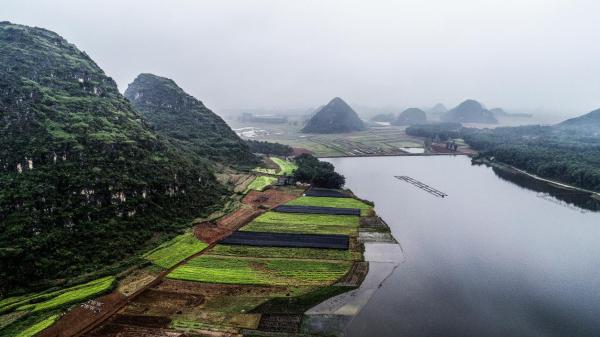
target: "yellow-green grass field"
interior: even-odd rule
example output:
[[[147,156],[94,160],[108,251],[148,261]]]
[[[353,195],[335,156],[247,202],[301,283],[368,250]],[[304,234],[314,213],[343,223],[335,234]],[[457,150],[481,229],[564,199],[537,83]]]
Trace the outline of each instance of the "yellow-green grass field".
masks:
[[[350,215],[332,215],[314,214],[292,213],[274,212],[270,211],[263,214],[240,230],[245,231],[269,232],[284,233],[322,234],[341,234],[350,235],[356,233],[359,225],[359,217]]]
[[[58,308],[66,305],[83,301],[112,289],[116,282],[114,276],[108,276],[87,283],[56,291],[45,292],[34,294],[7,298],[0,301],[0,313],[4,313],[12,311],[27,311],[36,312],[44,310],[48,310]]]
[[[262,191],[266,187],[270,185],[271,185],[277,181],[277,178],[268,176],[258,176],[248,185],[244,193],[246,193],[252,190]]]
[[[199,252],[206,248],[208,245],[198,239],[190,232],[178,236],[164,243],[158,247],[144,255],[144,258],[156,265],[166,269],[170,268],[182,260]]]
[[[220,244],[205,253],[207,255],[245,257],[268,258],[285,258],[308,259],[339,260],[349,261],[361,259],[361,253],[348,250],[327,249],[307,248],[262,247],[239,245],[230,245]]]
[[[366,216],[372,210],[372,206],[354,198],[319,197],[304,196],[293,200],[287,203],[287,205],[312,206],[328,207],[343,208],[359,208],[361,211],[361,215]]]
[[[297,169],[297,165],[295,163],[282,159],[275,157],[270,157],[270,159],[278,165],[280,169],[277,173],[279,175],[291,175]]]
[[[266,258],[248,258],[217,256],[208,256],[202,255],[177,268],[166,277],[170,278],[189,281],[232,284],[297,286],[312,285],[327,285],[332,284],[348,272],[352,262],[346,261],[296,260],[292,259]]]

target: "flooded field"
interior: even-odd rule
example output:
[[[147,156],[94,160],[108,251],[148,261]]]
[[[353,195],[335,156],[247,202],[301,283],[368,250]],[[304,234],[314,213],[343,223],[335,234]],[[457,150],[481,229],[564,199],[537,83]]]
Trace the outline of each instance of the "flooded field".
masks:
[[[361,296],[356,296],[357,304],[363,296],[370,298],[355,307],[362,307],[357,316],[344,324],[348,336],[600,336],[600,290],[600,217],[598,202],[586,196],[541,185],[535,181],[484,166],[472,166],[469,157],[437,157],[327,158],[347,178],[347,186],[363,198],[374,201],[379,214],[388,224],[403,249],[390,252],[385,247],[368,244],[364,257],[372,262]],[[412,185],[394,178],[395,175],[410,176],[448,194],[446,198],[438,198]],[[337,308],[330,304],[313,308],[315,313],[329,310],[331,314],[350,312],[351,306]],[[387,267],[397,265],[393,270]]]

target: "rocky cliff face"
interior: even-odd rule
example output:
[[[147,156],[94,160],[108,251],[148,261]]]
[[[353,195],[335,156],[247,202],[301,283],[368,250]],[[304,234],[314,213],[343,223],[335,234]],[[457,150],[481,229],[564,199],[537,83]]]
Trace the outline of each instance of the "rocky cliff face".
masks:
[[[150,74],[140,74],[129,86],[125,92],[125,97],[133,104],[135,108],[155,130],[166,138],[175,146],[184,150],[192,155],[200,156],[228,163],[242,163],[246,164],[255,160],[247,145],[242,141],[220,117],[204,106],[202,102],[185,92],[173,81],[169,79]]]
[[[197,215],[218,200],[223,190],[206,167],[194,164],[181,153],[154,133],[119,92],[114,82],[84,53],[58,35],[50,31],[2,22],[0,26],[0,187],[0,293],[20,288],[32,287],[49,280],[96,272],[140,249],[153,235],[171,231],[183,223],[176,220]]]
[[[309,133],[339,133],[365,130],[366,128],[362,120],[358,116],[356,112],[345,102],[340,98],[336,97],[330,101],[327,105],[323,107],[308,121],[306,126],[302,130],[302,132]]]

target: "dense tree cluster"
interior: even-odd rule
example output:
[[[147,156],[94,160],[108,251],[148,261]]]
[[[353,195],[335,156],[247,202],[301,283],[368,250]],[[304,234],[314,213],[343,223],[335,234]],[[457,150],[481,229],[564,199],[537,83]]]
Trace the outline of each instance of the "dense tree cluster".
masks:
[[[412,126],[407,129],[407,134],[432,138],[436,138],[442,141],[452,138],[462,138],[473,148],[479,152],[479,157],[493,160],[508,164],[546,178],[553,179],[591,190],[600,191],[600,139],[597,127],[589,124],[581,128],[575,128],[570,125],[544,126],[537,125],[514,127],[503,127],[492,129],[461,128],[458,124],[439,123],[433,124]]]
[[[418,124],[407,127],[405,131],[406,134],[414,136],[432,138],[432,139],[436,138],[440,141],[445,141],[449,139],[460,138],[461,134],[462,126],[460,123],[433,123],[429,124]]]
[[[345,177],[335,172],[334,166],[330,163],[321,161],[309,154],[303,154],[295,158],[296,163],[298,166],[294,174],[295,180],[300,182],[309,183],[316,187],[331,188],[341,188],[345,183]]]
[[[251,152],[254,153],[259,153],[268,155],[285,156],[290,156],[293,152],[293,148],[287,145],[272,142],[252,140],[246,140],[246,144],[248,145]]]

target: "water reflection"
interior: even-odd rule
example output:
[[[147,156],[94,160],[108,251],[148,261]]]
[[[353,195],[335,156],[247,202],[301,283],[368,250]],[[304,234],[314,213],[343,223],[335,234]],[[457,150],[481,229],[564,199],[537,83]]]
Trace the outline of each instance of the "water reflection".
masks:
[[[485,166],[473,166],[467,157],[405,157],[341,158],[328,159],[346,178],[347,184],[357,195],[375,202],[377,211],[389,225],[394,236],[402,246],[405,260],[374,294],[346,331],[346,336],[600,336],[600,249],[600,212],[581,212],[580,208],[575,209],[573,195],[559,195],[569,207],[562,207],[537,196],[542,193],[555,200],[550,193],[561,194],[544,186],[493,170]],[[395,179],[394,175],[406,175],[424,182],[448,194],[447,198],[437,198],[411,185]]]
[[[590,193],[561,188],[514,171],[495,167],[492,167],[493,172],[500,178],[527,189],[539,192],[538,197],[543,198],[550,202],[554,202],[558,205],[565,207],[578,207],[585,211],[600,211],[600,201],[592,198]]]

